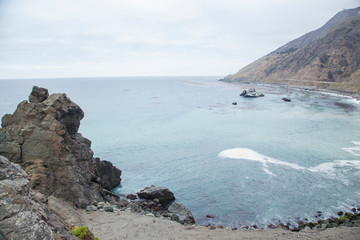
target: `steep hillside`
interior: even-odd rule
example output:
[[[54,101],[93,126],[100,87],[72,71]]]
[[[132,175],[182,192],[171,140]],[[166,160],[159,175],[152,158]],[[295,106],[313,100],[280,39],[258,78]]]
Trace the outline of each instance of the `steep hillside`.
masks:
[[[344,10],[338,13],[323,26],[319,29],[306,34],[301,37],[290,42],[267,55],[250,64],[234,74],[229,75],[221,80],[226,81],[257,82],[268,83],[277,83],[333,89],[360,93],[360,7],[354,9]]]

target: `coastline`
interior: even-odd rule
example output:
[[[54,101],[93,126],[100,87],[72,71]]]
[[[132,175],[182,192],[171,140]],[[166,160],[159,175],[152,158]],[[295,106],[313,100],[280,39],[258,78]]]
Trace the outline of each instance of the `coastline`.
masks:
[[[360,208],[349,209],[354,213],[339,213],[340,219],[329,218],[327,214],[318,213],[316,223],[306,222],[309,220],[294,217],[295,222],[283,224],[279,221],[276,225],[259,226],[263,229],[255,225],[230,229],[220,225],[212,226],[193,225],[193,222],[181,225],[170,215],[157,216],[156,212],[152,214],[147,208],[154,209],[159,207],[156,203],[155,198],[144,203],[141,209],[138,203],[119,211],[111,208],[113,212],[107,212],[104,207],[99,210],[99,200],[103,200],[105,205],[118,197],[108,191],[120,182],[121,171],[116,169],[108,162],[93,157],[90,147],[90,141],[84,138],[77,132],[83,113],[81,109],[67,98],[65,94],[54,94],[49,96],[47,90],[34,87],[33,91],[29,98],[29,102],[23,101],[14,113],[4,116],[2,129],[8,138],[12,137],[14,141],[5,141],[1,144],[16,145],[16,135],[10,135],[10,130],[17,126],[19,118],[28,125],[35,126],[39,128],[45,125],[35,125],[38,121],[34,121],[28,116],[38,116],[37,112],[30,114],[25,110],[30,107],[38,111],[49,105],[53,108],[52,114],[61,111],[66,106],[70,106],[77,114],[67,114],[63,116],[72,116],[78,124],[70,126],[67,121],[59,122],[54,133],[62,136],[67,141],[61,144],[81,144],[80,151],[69,147],[73,154],[79,154],[88,157],[88,161],[94,164],[95,172],[90,169],[82,170],[93,174],[93,177],[89,180],[96,189],[91,189],[86,193],[98,193],[94,190],[99,189],[99,196],[95,196],[91,199],[85,199],[78,203],[80,198],[71,194],[71,198],[67,198],[68,188],[56,196],[70,203],[69,212],[63,211],[63,203],[55,201],[50,190],[45,191],[34,189],[34,195],[39,203],[46,205],[68,224],[88,226],[100,239],[122,239],[213,239],[291,239],[300,238],[353,239],[360,234]],[[13,162],[18,162],[17,155],[4,147],[3,153],[13,158]],[[72,222],[66,215],[77,212],[81,217]],[[109,179],[103,179],[104,176],[109,176],[109,171],[114,173],[114,183],[109,185]],[[89,212],[85,212],[84,207],[93,206],[94,202],[98,203],[97,207]],[[59,109],[52,103],[56,100],[61,102],[65,105]],[[38,177],[39,169],[31,169],[30,173]],[[47,183],[46,176],[34,186]],[[30,183],[36,179],[30,177]],[[32,143],[31,139],[24,139]],[[76,210],[70,206],[76,206]],[[43,124],[49,121],[42,121]],[[48,114],[48,118],[53,115]]]
[[[211,228],[203,226],[189,225],[185,226],[176,222],[150,216],[143,216],[139,214],[122,212],[118,213],[97,212],[87,213],[82,210],[79,213],[81,216],[83,224],[88,227],[93,234],[103,240],[126,239],[159,239],[161,240],[176,239],[263,239],[341,239],[348,240],[359,239],[360,233],[360,227],[342,227],[323,229],[313,229],[307,228],[297,232],[287,230],[280,228],[270,229],[233,230],[226,228]]]
[[[219,81],[230,84],[234,84],[253,85],[269,87],[275,87],[273,86],[279,87],[298,90],[307,91],[318,92],[316,93],[332,95],[342,97],[347,97],[351,99],[353,99],[358,103],[360,104],[360,95],[357,93],[344,90],[336,89],[319,88],[311,86],[294,85],[279,83],[271,83],[253,82],[249,82],[229,81],[225,81],[222,79],[217,80]]]

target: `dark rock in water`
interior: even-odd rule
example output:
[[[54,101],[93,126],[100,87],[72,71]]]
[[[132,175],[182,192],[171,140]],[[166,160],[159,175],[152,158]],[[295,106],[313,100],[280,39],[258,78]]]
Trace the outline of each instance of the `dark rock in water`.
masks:
[[[211,215],[206,215],[207,218],[215,218],[215,216]]]
[[[104,189],[109,189],[120,182],[120,171],[108,163],[95,162],[91,148],[91,141],[85,138],[77,132],[84,114],[80,107],[69,99],[65,94],[53,94],[49,96],[46,89],[34,87],[30,98],[30,102],[26,101],[21,102],[13,114],[6,114],[2,119],[2,128],[0,128],[0,154],[6,157],[11,161],[19,164],[30,176],[31,187],[42,194],[46,198],[51,195],[71,203],[78,207],[85,207],[93,202],[102,201],[107,193]]]
[[[281,99],[284,101],[289,102],[292,100],[290,99],[285,97]]]
[[[29,179],[29,175],[17,164],[12,163],[4,157],[0,156],[0,225],[0,239],[74,239],[71,235],[65,223],[48,209],[47,206],[37,200],[34,193],[31,189]]]
[[[233,102],[232,105],[237,105],[237,102]]]
[[[41,87],[34,86],[31,93],[29,97],[29,101],[34,103],[38,103],[42,102],[48,98],[49,96],[48,90],[44,88],[39,88]]]
[[[137,193],[140,198],[149,199],[153,200],[154,199],[158,199],[162,205],[166,205],[175,200],[174,194],[167,188],[163,187],[157,187],[152,185],[152,186],[144,188],[144,189]]]
[[[174,202],[168,207],[168,211],[171,215],[171,219],[172,219],[182,224],[194,224],[195,222],[194,218],[190,210],[185,207],[184,205]]]
[[[343,211],[339,211],[337,214],[339,215],[337,216],[341,216],[345,213]]]
[[[347,103],[341,102],[334,102],[334,105],[341,108],[349,111],[353,111],[357,109],[357,107],[355,105]]]
[[[120,175],[121,177],[121,170],[120,170],[113,166],[114,165],[110,162],[105,160],[101,161],[99,158],[95,158],[96,170],[97,174],[100,178],[100,184],[106,189],[110,191],[111,190],[120,184],[121,180]]]
[[[258,92],[253,88],[251,88],[247,90],[243,90],[243,91],[240,95],[240,96],[247,97],[264,97],[264,94],[260,93],[262,92]]]
[[[137,199],[137,196],[134,194],[129,194],[125,197],[128,199],[133,200]]]

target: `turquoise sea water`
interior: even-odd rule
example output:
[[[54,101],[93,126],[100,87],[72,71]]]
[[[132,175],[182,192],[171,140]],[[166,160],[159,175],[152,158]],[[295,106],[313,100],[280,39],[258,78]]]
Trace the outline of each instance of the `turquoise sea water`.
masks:
[[[150,185],[165,186],[172,190],[179,201],[192,211],[198,224],[220,224],[232,227],[256,224],[261,226],[271,223],[295,221],[296,217],[315,220],[316,211],[322,211],[325,218],[334,215],[340,210],[346,210],[360,204],[360,105],[352,99],[332,94],[272,86],[254,86],[257,90],[264,93],[266,97],[253,99],[241,98],[239,94],[251,85],[230,84],[217,81],[220,77],[123,77],[113,78],[51,79],[33,80],[0,80],[0,115],[13,112],[17,104],[28,97],[33,85],[49,88],[49,93],[64,92],[85,111],[85,117],[81,122],[80,133],[92,141],[92,148],[96,156],[109,161],[123,170],[122,185],[113,190],[117,193],[132,193]],[[290,97],[292,102],[282,102],[281,97]],[[216,217],[210,219],[205,216],[210,215]]]

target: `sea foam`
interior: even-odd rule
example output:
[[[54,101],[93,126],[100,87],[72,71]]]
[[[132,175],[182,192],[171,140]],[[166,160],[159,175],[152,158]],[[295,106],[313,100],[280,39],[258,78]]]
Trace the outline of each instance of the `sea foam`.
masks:
[[[263,155],[251,149],[245,148],[231,148],[233,149],[228,149],[223,151],[218,154],[219,157],[224,158],[239,159],[244,160],[261,162],[263,164],[265,172],[270,175],[274,175],[273,174],[268,168],[268,164],[284,165],[285,166],[299,170],[306,169],[305,167],[300,166],[300,165],[283,161]]]
[[[353,144],[357,146],[351,147],[341,148],[345,151],[355,156],[360,156],[360,142],[356,141],[352,141]]]
[[[336,177],[335,172],[340,169],[349,168],[360,170],[360,160],[336,160],[332,162],[328,162],[320,164],[316,166],[307,168],[296,164],[283,161],[273,158],[267,156],[259,153],[251,149],[245,148],[233,148],[222,151],[217,155],[222,158],[241,159],[239,160],[256,161],[262,163],[264,168],[265,172],[270,175],[274,175],[269,169],[269,164],[280,165],[286,166],[298,170],[306,170],[315,173],[324,173],[331,177]],[[352,142],[357,145],[360,145],[360,142]],[[358,150],[360,147],[356,147],[356,150]],[[355,150],[351,148],[351,152]]]

